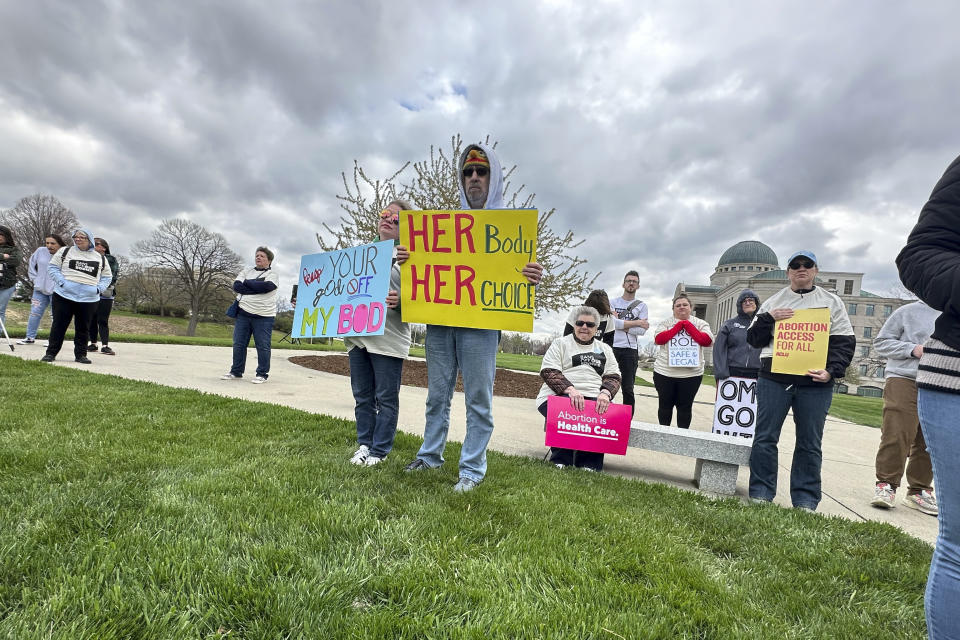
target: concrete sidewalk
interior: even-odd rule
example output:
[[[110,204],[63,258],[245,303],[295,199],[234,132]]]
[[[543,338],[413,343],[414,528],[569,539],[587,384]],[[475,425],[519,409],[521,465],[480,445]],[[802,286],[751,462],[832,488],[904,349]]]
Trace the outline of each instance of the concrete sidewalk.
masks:
[[[118,356],[91,354],[92,365],[73,363],[72,344],[65,344],[55,366],[63,366],[226,396],[272,403],[353,420],[354,405],[348,377],[310,370],[290,363],[287,358],[298,355],[323,355],[327,352],[274,350],[268,383],[256,385],[249,383],[257,362],[254,349],[248,350],[248,375],[241,381],[223,381],[218,378],[230,369],[231,353],[230,348],[174,345],[111,343]],[[881,430],[828,417],[823,444],[823,499],[818,512],[850,519],[887,522],[931,544],[937,536],[937,519],[900,505],[890,511],[870,507],[875,482],[874,461]],[[531,399],[496,397],[494,403],[495,428],[490,448],[509,454],[544,458],[542,420]],[[630,448],[626,456],[606,456],[605,472],[648,481],[665,483],[693,491],[694,459]],[[400,429],[422,437],[426,388],[402,386],[399,421]],[[789,507],[789,467],[794,445],[792,419],[788,417],[780,444],[780,468],[777,503]],[[702,387],[698,395],[694,407],[693,428],[710,431],[714,387]],[[638,387],[635,420],[656,423],[657,401],[653,388]],[[451,413],[450,440],[463,441],[465,418],[463,394],[455,393]],[[39,344],[17,346],[13,355],[38,361],[45,351]],[[747,496],[748,469],[741,467],[736,495]],[[448,459],[446,465],[455,467],[458,461]],[[494,484],[497,478],[490,476],[488,482]],[[353,452],[344,450],[345,458]]]

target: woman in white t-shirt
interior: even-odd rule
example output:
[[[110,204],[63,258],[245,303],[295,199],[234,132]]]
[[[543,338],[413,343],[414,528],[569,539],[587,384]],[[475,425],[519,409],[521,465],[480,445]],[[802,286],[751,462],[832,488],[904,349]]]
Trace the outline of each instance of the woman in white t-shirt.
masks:
[[[254,266],[245,269],[238,274],[233,284],[239,306],[235,319],[233,338],[233,359],[230,371],[222,376],[222,380],[238,380],[242,378],[245,368],[248,345],[252,335],[256,348],[258,362],[255,377],[250,381],[255,384],[265,383],[268,379],[270,367],[272,331],[275,320],[279,281],[277,273],[271,268],[275,253],[265,246],[261,246],[256,249]]]
[[[546,417],[548,398],[553,395],[567,396],[575,410],[583,410],[585,400],[596,400],[596,412],[603,415],[620,387],[620,372],[611,347],[595,337],[600,320],[599,314],[594,307],[582,306],[575,309],[574,332],[554,340],[543,359],[540,375],[544,382],[537,398],[538,410]],[[604,454],[600,453],[579,451],[553,447],[551,451],[551,461],[559,468],[574,466],[596,471],[602,470]]]
[[[682,293],[673,300],[673,316],[660,322],[655,329],[654,340],[660,347],[654,366],[654,384],[659,397],[658,418],[660,425],[669,426],[672,420],[673,408],[676,407],[678,428],[689,428],[692,418],[692,406],[696,394],[701,384],[704,370],[703,348],[712,345],[713,335],[707,322],[692,315],[692,306],[688,297]],[[671,348],[674,352],[673,364],[670,355]]]

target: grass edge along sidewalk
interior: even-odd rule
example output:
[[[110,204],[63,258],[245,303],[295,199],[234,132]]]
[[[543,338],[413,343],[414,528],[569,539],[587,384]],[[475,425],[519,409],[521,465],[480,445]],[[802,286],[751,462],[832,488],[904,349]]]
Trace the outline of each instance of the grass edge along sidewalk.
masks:
[[[353,423],[269,404],[249,402],[4,357],[0,358],[0,381],[7,395],[0,433],[0,550],[0,637],[30,638],[322,637],[327,638],[687,637],[692,638],[916,638],[924,635],[923,593],[931,547],[886,524],[862,523],[734,500],[713,500],[665,486],[574,470],[558,470],[537,461],[490,452],[489,479],[466,496],[451,493],[459,447],[452,443],[444,469],[408,474],[401,467],[417,450],[419,439],[400,432],[394,453],[378,468],[356,468],[347,462],[355,441]]]

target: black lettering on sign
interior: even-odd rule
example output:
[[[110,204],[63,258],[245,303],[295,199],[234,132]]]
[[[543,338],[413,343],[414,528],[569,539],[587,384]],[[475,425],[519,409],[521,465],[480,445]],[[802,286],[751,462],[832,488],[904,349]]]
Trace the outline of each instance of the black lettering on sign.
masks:
[[[68,267],[76,271],[95,277],[97,277],[100,266],[100,261],[91,261],[76,259],[72,259],[68,261]]]
[[[572,356],[572,363],[573,367],[582,366],[590,366],[596,371],[598,375],[602,376],[605,368],[606,358],[605,353],[590,353],[576,354]]]

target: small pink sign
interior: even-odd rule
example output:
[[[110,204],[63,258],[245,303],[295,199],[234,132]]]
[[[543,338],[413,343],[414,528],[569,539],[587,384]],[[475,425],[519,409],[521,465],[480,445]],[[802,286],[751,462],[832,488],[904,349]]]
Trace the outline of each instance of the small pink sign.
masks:
[[[611,403],[603,416],[595,412],[595,401],[585,400],[583,411],[577,411],[566,396],[551,396],[548,400],[546,418],[546,446],[593,452],[625,455],[629,439],[631,418],[630,406]]]

